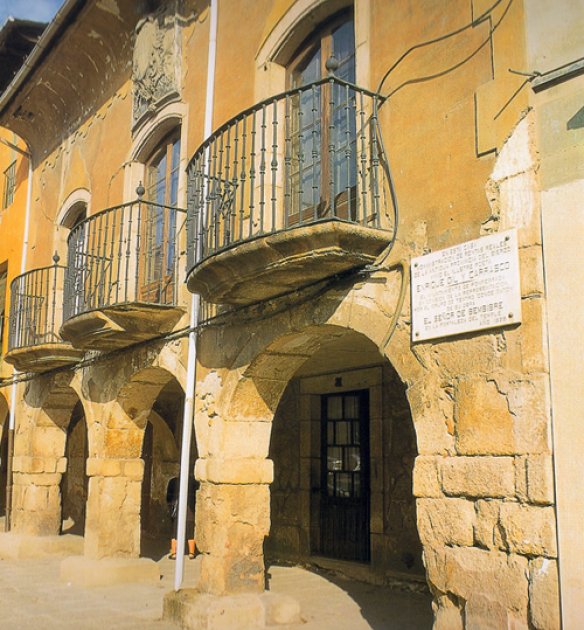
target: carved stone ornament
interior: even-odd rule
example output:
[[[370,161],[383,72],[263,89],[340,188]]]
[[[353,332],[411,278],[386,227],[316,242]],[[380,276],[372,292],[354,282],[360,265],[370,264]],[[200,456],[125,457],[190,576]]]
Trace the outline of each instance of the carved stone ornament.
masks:
[[[181,56],[180,43],[180,37],[177,32],[174,15],[157,14],[149,17],[139,23],[136,29],[133,63],[133,121],[135,125],[147,112],[152,112],[169,95],[178,94]]]

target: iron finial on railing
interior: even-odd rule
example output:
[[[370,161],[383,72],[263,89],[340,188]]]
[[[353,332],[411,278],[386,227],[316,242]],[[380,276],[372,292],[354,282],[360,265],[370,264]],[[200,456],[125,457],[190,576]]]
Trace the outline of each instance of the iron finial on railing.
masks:
[[[52,258],[52,259],[55,265],[59,265],[58,264],[60,260],[60,256],[59,256],[57,251],[56,250]]]
[[[335,73],[339,66],[339,63],[333,52],[327,59],[325,65],[325,66],[329,76],[334,76]]]
[[[145,189],[142,183],[142,181],[141,180],[136,188],[136,191],[135,191],[139,199],[140,199],[143,197],[145,193]]]

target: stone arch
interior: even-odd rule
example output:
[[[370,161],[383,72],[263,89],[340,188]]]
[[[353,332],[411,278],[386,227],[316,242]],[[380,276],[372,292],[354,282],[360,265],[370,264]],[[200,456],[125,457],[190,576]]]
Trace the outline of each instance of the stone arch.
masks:
[[[197,531],[202,553],[202,581],[210,592],[218,594],[240,590],[261,590],[264,570],[262,550],[263,538],[269,534],[269,487],[274,477],[273,463],[268,459],[274,415],[291,380],[314,355],[331,344],[350,343],[362,338],[370,354],[372,364],[385,364],[400,385],[402,405],[410,414],[412,449],[416,453],[415,419],[411,415],[406,395],[407,380],[403,375],[416,361],[400,361],[396,367],[389,364],[384,340],[392,319],[389,315],[365,302],[358,303],[353,294],[330,311],[323,309],[319,312],[322,322],[316,322],[314,305],[300,307],[308,311],[273,319],[270,326],[250,334],[239,355],[234,358],[226,372],[211,370],[199,383],[199,412],[196,419],[201,458],[197,463],[197,478],[202,482],[199,501],[205,507],[197,512]],[[216,527],[225,517],[253,524],[253,533],[249,532],[231,546],[247,550],[239,557],[213,548],[212,534],[207,529],[209,523]],[[254,506],[250,514],[246,509],[239,515],[230,517],[221,513],[220,504],[231,503]],[[251,568],[244,581],[236,577],[229,567],[247,564]],[[406,332],[400,330],[392,354],[409,341]],[[410,483],[409,496],[413,511],[409,516],[415,533],[415,506]],[[415,454],[410,459],[409,479],[411,483]],[[296,324],[291,332],[290,322]],[[416,566],[422,567],[420,557]]]
[[[101,452],[93,464],[90,486],[95,488],[88,527],[91,534],[86,554],[99,557],[110,556],[134,557],[141,555],[158,558],[168,551],[172,535],[170,515],[166,501],[167,486],[171,478],[178,476],[179,466],[179,452],[185,389],[178,379],[185,377],[178,368],[173,371],[158,364],[136,370],[125,378],[113,401],[106,403],[103,415]],[[113,533],[107,524],[110,519],[116,519],[116,527]],[[158,357],[160,364],[170,361],[171,357]]]
[[[353,0],[301,0],[293,5],[275,21],[275,25],[263,40],[256,54],[256,62],[259,68],[270,61],[283,65],[287,63],[296,49],[310,33],[314,27],[335,13],[353,6]],[[274,24],[274,19],[266,22]]]
[[[72,191],[63,202],[57,215],[56,222],[57,226],[62,226],[70,230],[75,225],[80,206],[85,206],[88,212],[90,211],[91,197],[90,191],[86,188],[79,188]]]
[[[38,535],[54,535],[62,532],[62,481],[69,465],[66,456],[67,441],[70,437],[69,431],[75,408],[79,409],[84,434],[87,434],[87,418],[84,402],[79,393],[79,376],[69,373],[60,373],[52,376],[42,376],[27,384],[19,427],[19,432],[27,434],[26,439],[19,441],[20,447],[15,451],[14,464],[15,479],[14,484],[14,529],[20,532]]]
[[[91,192],[86,188],[77,188],[69,194],[62,204],[55,221],[56,227],[54,238],[54,249],[60,257],[62,266],[66,264],[67,256],[67,241],[70,231],[78,222],[89,214],[91,201]]]
[[[184,103],[176,101],[167,104],[134,130],[132,145],[129,152],[125,175],[125,199],[134,199],[137,186],[140,182],[144,182],[145,174],[145,163],[162,140],[175,128],[180,128],[180,163],[178,187],[179,206],[185,207],[186,195],[186,165],[188,161],[187,147],[188,139],[188,106]]]

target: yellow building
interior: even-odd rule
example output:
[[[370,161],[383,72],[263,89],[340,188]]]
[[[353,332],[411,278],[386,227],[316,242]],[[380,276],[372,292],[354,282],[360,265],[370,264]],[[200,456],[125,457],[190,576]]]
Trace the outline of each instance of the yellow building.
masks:
[[[577,296],[579,273],[566,285],[562,254],[577,262],[578,233],[564,213],[577,214],[582,175],[581,99],[582,15],[568,1],[550,15],[545,2],[442,0],[256,0],[146,2],[67,0],[0,99],[0,124],[25,140],[33,166],[26,272],[12,282],[11,337],[6,358],[18,372],[10,527],[0,548],[25,539],[29,549],[44,540],[80,555],[62,561],[65,576],[99,584],[125,576],[159,577],[148,550],[166,547],[174,529],[167,510],[171,483],[183,470],[180,517],[191,513],[196,479],[195,539],[203,562],[197,593],[167,596],[166,614],[193,628],[223,609],[245,629],[273,619],[273,602],[265,593],[265,558],[339,568],[360,579],[390,585],[399,579],[430,589],[436,628],[517,627],[556,628],[582,617],[579,520],[584,513],[574,448],[578,445],[577,360],[566,362],[565,345],[577,346],[581,308],[565,309],[567,287]],[[195,428],[190,454],[183,447]]]

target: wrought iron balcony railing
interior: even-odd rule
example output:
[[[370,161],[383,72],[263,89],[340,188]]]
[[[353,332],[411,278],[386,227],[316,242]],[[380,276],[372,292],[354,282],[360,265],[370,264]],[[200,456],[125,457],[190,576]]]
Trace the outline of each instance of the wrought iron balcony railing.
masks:
[[[48,344],[57,344],[64,343],[59,334],[63,314],[62,301],[66,268],[55,263],[53,266],[35,269],[14,278],[11,284],[11,297],[9,326],[8,349],[9,353],[19,349]]]
[[[68,242],[68,262],[65,282],[64,321],[90,311],[136,303],[165,306],[176,306],[178,293],[177,272],[179,259],[177,237],[180,228],[179,217],[185,214],[184,210],[140,200],[107,209],[89,217],[72,229]]]
[[[327,78],[273,97],[246,110],[222,126],[200,146],[190,162],[188,170],[188,273],[206,258],[251,239],[318,222],[337,220],[383,230],[393,230],[391,206],[386,201],[385,165],[379,134],[377,112],[381,96],[335,78]]]

